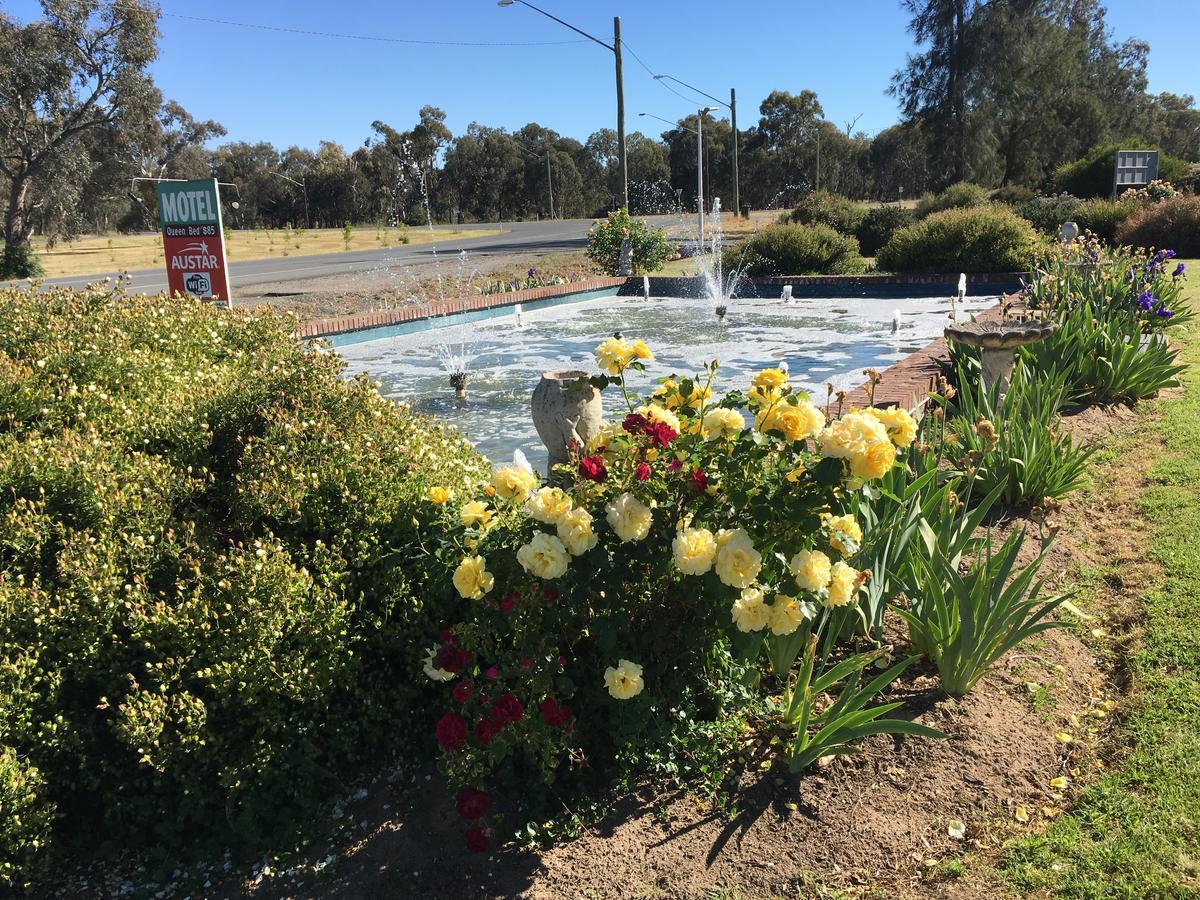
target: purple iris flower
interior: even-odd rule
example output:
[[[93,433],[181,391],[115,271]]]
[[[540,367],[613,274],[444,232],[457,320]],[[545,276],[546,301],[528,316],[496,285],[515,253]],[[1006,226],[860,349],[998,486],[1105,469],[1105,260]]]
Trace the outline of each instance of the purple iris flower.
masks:
[[[1186,270],[1186,266],[1184,262],[1180,262],[1177,266],[1173,273],[1173,277],[1177,278],[1183,275]]]
[[[1160,306],[1155,310],[1155,314],[1163,319],[1167,319],[1173,316],[1173,311],[1170,310],[1164,307]]]
[[[530,267],[527,273],[527,277],[531,279],[535,276],[537,271],[535,267]]]
[[[1176,251],[1172,250],[1166,250],[1165,252],[1164,259],[1169,260],[1175,258],[1177,255]]]
[[[1140,309],[1144,311],[1150,311],[1158,300],[1153,296],[1149,290],[1145,290],[1137,298]]]

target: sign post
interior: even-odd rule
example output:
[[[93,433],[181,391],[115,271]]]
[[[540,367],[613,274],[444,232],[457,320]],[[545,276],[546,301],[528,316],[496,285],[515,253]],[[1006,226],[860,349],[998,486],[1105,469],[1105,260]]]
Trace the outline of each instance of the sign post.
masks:
[[[170,295],[192,295],[201,299],[231,305],[231,298],[218,185],[214,178],[188,181],[159,181],[156,188]]]

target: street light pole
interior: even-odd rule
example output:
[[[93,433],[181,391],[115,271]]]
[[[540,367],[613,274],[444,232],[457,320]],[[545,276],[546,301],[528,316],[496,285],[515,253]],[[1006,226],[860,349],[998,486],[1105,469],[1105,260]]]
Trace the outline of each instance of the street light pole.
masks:
[[[740,186],[738,156],[739,135],[738,134],[736,114],[736,89],[730,88],[730,101],[727,103],[668,74],[657,74],[653,76],[656,80],[668,79],[675,82],[681,86],[705,97],[728,108],[731,114],[734,205],[735,212],[740,212]]]
[[[298,181],[283,174],[275,171],[270,171],[269,174],[274,175],[283,179],[302,188],[305,212],[305,228],[311,228],[311,222],[309,214],[309,208],[306,185],[304,181]]]
[[[703,116],[707,113],[716,109],[716,107],[705,107],[698,110],[697,121],[697,194],[698,216],[698,243],[699,251],[703,253],[704,243],[704,201],[703,156],[702,128]]]
[[[574,26],[552,14],[524,0],[498,0],[498,6],[506,7],[519,3],[553,20],[614,53],[615,61],[618,149],[619,164],[622,186],[623,205],[628,210],[629,202],[624,115],[624,105],[621,30],[620,17],[614,17],[614,43],[610,45],[604,41]]]

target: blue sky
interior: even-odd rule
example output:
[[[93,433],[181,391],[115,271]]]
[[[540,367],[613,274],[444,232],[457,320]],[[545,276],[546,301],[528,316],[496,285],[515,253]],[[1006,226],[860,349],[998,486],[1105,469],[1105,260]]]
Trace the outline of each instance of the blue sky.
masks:
[[[514,47],[444,47],[353,40],[242,28],[182,18],[192,16],[328,32],[411,39],[480,42],[570,41],[578,36],[522,5],[499,8],[494,0],[343,0],[339,4],[312,0],[161,0],[163,40],[153,74],[167,97],[180,101],[194,116],[222,121],[231,139],[315,147],[320,139],[333,139],[352,149],[368,138],[373,119],[408,129],[426,102],[443,108],[452,131],[462,133],[471,121],[516,129],[531,120],[578,139],[616,122],[612,53],[591,43]],[[648,0],[590,3],[544,0],[537,5],[611,43],[613,15],[621,15],[624,41],[651,69],[671,74],[723,99],[736,86],[741,128],[756,122],[758,102],[772,89],[817,91],[828,119],[841,124],[861,114],[857,128],[872,134],[897,121],[898,107],[884,89],[913,46],[899,0],[793,0],[789,2],[667,2]],[[1196,55],[1200,42],[1200,0],[1109,0],[1109,22],[1118,38],[1135,36],[1150,42],[1150,90],[1200,94]],[[625,63],[627,129],[657,134],[664,125],[636,116],[642,110],[671,119],[693,112],[702,98],[683,99],[662,86],[627,52]],[[24,21],[41,13],[36,0],[0,0],[0,6]]]

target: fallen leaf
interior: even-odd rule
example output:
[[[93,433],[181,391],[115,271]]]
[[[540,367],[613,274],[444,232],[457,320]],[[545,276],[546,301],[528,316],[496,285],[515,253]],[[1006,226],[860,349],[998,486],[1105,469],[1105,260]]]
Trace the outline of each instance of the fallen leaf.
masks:
[[[1056,790],[1061,790],[1066,789],[1069,783],[1069,779],[1065,776],[1059,776],[1050,780],[1049,785],[1052,788]]]
[[[1059,732],[1055,734],[1055,739],[1061,743],[1066,744],[1071,744],[1074,740],[1072,736],[1065,732]]]
[[[953,839],[958,840],[962,840],[965,836],[966,826],[964,822],[958,819],[952,819],[948,822],[947,831],[948,835]]]
[[[1020,805],[1015,808],[1014,817],[1017,822],[1024,824],[1028,823],[1029,819],[1028,809],[1024,805]]]

